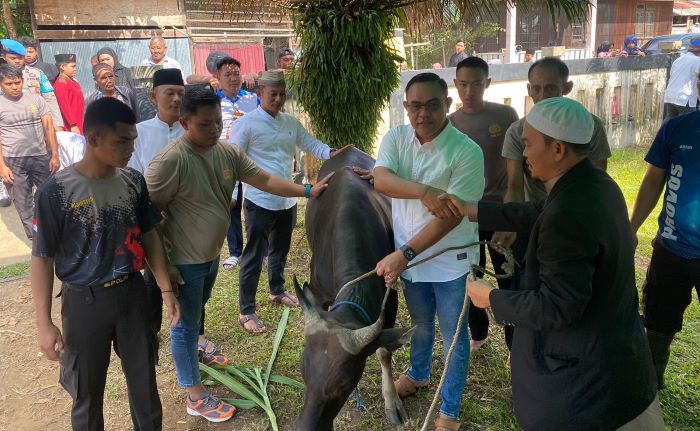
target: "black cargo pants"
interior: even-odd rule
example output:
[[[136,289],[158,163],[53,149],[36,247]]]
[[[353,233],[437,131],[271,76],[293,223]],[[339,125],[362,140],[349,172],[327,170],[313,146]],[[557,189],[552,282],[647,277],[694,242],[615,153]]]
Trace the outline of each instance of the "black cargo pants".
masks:
[[[120,358],[123,372],[126,378],[132,420],[135,431],[160,431],[162,427],[162,408],[156,385],[155,366],[155,342],[150,323],[146,288],[140,273],[131,273],[126,279],[118,278],[108,286],[88,287],[64,283],[62,289],[62,321],[65,349],[61,356],[60,382],[73,399],[71,422],[74,430],[87,431],[104,431],[103,404],[104,392],[112,345]]]

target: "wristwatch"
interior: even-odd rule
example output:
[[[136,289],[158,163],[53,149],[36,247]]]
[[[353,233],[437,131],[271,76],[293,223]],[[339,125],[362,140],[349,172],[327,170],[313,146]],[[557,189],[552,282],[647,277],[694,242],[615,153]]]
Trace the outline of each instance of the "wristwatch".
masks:
[[[409,262],[411,261],[416,257],[417,253],[411,247],[406,244],[402,246],[401,245],[400,250]]]

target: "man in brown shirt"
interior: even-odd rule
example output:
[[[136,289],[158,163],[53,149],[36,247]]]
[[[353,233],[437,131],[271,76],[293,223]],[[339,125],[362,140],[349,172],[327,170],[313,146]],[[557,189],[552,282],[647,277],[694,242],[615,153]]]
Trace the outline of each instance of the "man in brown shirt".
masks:
[[[220,101],[209,84],[187,86],[180,108],[180,122],[185,130],[185,135],[175,140],[153,159],[147,172],[146,180],[153,203],[164,213],[164,219],[160,227],[171,265],[171,276],[179,281],[179,299],[181,306],[181,318],[177,325],[171,328],[171,347],[179,384],[188,392],[187,411],[190,415],[201,416],[212,422],[222,422],[232,418],[236,411],[234,407],[206,391],[200,380],[197,345],[202,310],[210,296],[216,279],[220,251],[229,226],[231,197],[236,181],[242,181],[267,192],[285,197],[318,197],[326,187],[330,176],[319,181],[315,187],[297,185],[270,174],[260,169],[236,147],[219,140],[222,129]]]

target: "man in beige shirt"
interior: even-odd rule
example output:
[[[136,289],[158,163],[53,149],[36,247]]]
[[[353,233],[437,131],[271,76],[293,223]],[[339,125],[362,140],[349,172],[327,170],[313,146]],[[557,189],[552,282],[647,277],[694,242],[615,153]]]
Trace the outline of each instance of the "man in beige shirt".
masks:
[[[184,136],[175,140],[153,159],[147,171],[146,180],[153,203],[163,212],[164,219],[160,227],[170,261],[172,277],[179,281],[179,299],[181,306],[181,319],[175,327],[170,328],[172,354],[176,367],[178,382],[188,392],[187,411],[190,415],[201,416],[212,422],[223,422],[234,416],[236,408],[206,391],[200,380],[197,343],[203,307],[209,298],[216,279],[220,251],[230,222],[230,202],[236,181],[242,181],[267,192],[285,197],[318,197],[326,187],[330,176],[319,181],[315,187],[297,185],[270,174],[260,169],[236,147],[219,141],[222,128],[220,101],[209,84],[187,87],[180,108],[180,122],[185,130]]]

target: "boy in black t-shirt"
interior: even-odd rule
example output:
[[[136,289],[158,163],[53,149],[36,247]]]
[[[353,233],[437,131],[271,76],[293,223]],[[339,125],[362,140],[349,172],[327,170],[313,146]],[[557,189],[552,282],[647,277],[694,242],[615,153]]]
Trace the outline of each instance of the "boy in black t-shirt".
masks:
[[[127,106],[113,98],[103,98],[89,105],[85,114],[84,128],[87,144],[85,156],[81,161],[61,171],[42,185],[36,195],[31,282],[35,305],[40,349],[48,359],[61,361],[60,382],[73,399],[71,421],[74,430],[104,430],[103,399],[112,342],[121,360],[127,383],[132,419],[135,429],[142,431],[162,430],[162,411],[155,378],[155,339],[150,328],[146,292],[140,272],[146,259],[161,288],[172,326],[179,320],[179,306],[170,282],[162,242],[155,228],[161,217],[151,203],[144,179],[136,170],[125,168],[133,151],[136,132],[134,114]],[[51,319],[51,303],[54,269],[61,282],[63,336]]]

